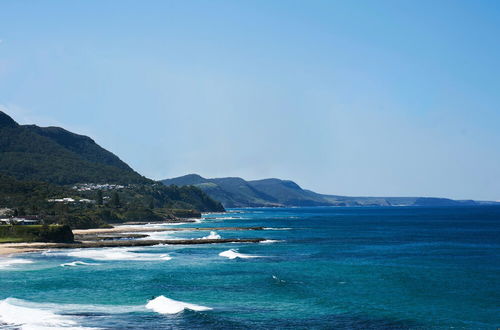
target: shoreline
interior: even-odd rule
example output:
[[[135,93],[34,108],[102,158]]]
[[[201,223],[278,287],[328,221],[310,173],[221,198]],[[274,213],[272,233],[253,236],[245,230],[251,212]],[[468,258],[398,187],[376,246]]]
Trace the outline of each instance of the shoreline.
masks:
[[[4,257],[8,257],[15,254],[33,252],[43,251],[43,250],[48,249],[54,244],[58,244],[56,243],[32,242],[28,242],[24,243],[0,243],[0,258]]]
[[[161,240],[139,240],[135,239],[125,240],[119,240],[127,236],[99,236],[102,234],[116,234],[165,232],[170,231],[174,232],[181,231],[218,231],[229,230],[233,231],[256,230],[264,230],[264,227],[212,227],[176,228],[143,228],[122,226],[112,228],[82,229],[72,230],[74,236],[79,239],[73,243],[28,242],[8,243],[0,243],[0,257],[7,257],[15,254],[31,252],[36,252],[51,249],[92,248],[146,246],[163,245],[188,245],[211,244],[234,243],[258,243],[265,240],[264,238],[245,238],[223,239],[183,239]],[[128,238],[138,238],[143,235],[130,234]]]
[[[178,231],[215,231],[230,230],[234,231],[245,230],[264,230],[264,227],[199,227],[185,228],[187,227],[179,228],[156,228],[146,227],[144,228],[136,227],[116,226],[118,227],[108,228],[82,229],[78,229],[72,230],[74,235],[93,235],[97,234],[120,233],[147,232],[155,232]]]
[[[233,239],[186,239],[164,240],[133,240],[97,241],[93,241],[69,243],[45,243],[41,242],[23,243],[5,243],[4,246],[0,246],[0,256],[6,256],[19,253],[34,252],[50,249],[65,249],[88,248],[122,247],[139,247],[161,245],[191,245],[212,244],[235,243],[258,243],[266,240],[263,238],[253,238],[249,239],[243,238],[237,238]]]

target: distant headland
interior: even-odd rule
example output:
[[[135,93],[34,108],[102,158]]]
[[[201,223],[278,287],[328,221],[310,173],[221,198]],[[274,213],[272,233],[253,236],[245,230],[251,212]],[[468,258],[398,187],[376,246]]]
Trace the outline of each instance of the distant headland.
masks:
[[[496,204],[500,203],[491,201],[458,200],[430,197],[356,197],[321,194],[302,188],[293,181],[274,178],[248,181],[238,177],[214,178],[208,179],[196,174],[189,174],[184,176],[162,180],[165,185],[188,186],[198,187],[214,199],[219,201],[227,208],[252,207],[278,207],[311,206],[344,206],[348,207],[363,206],[464,206]]]

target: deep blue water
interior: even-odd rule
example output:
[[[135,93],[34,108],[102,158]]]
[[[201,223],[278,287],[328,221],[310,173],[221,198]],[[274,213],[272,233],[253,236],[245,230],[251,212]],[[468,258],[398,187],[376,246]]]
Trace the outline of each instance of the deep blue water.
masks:
[[[218,244],[194,246],[162,246],[128,249],[66,250],[24,254],[0,260],[0,323],[9,328],[15,323],[26,328],[63,326],[123,329],[245,329],[249,328],[302,329],[411,329],[444,328],[495,329],[500,326],[500,207],[482,206],[443,208],[306,208],[233,210],[225,214],[208,214],[202,223],[180,225],[175,227],[215,227],[262,226],[269,229],[262,231],[216,231],[222,238],[237,237],[264,237],[275,242],[252,244]],[[211,308],[204,311],[187,310],[174,314],[164,314],[145,308],[148,300],[159,296]],[[155,233],[155,238],[199,238],[207,236],[210,232]],[[228,255],[253,256],[253,258],[227,258],[218,254],[225,251]],[[75,261],[87,263],[64,266]],[[36,320],[30,320],[30,315],[37,315]]]

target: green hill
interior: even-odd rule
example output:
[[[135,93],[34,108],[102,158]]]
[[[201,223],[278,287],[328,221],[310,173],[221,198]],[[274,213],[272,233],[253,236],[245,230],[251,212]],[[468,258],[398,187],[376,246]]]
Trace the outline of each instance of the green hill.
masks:
[[[319,194],[312,191],[303,189],[292,180],[269,179],[246,181],[240,178],[220,178],[206,179],[194,173],[176,178],[163,180],[164,185],[193,186],[200,188],[213,198],[222,202],[224,206],[229,208],[246,207],[300,206],[438,206],[461,205],[473,205],[484,203],[470,200],[454,200],[443,198],[417,197],[355,197]]]
[[[166,185],[189,186],[195,186],[201,189],[213,198],[221,202],[226,207],[279,206],[279,202],[271,196],[254,188],[246,181],[240,178],[223,178],[207,179],[195,174],[188,175],[172,179],[163,180],[162,182]]]
[[[0,209],[9,208],[18,215],[38,215],[47,223],[67,224],[74,228],[84,228],[104,226],[111,222],[138,221],[160,221],[168,218],[200,216],[200,212],[215,212],[224,211],[222,204],[210,197],[199,188],[191,186],[178,187],[174,186],[169,187],[141,176],[115,155],[96,144],[91,138],[73,133],[58,127],[40,127],[33,125],[20,125],[6,114],[0,111]],[[56,201],[63,199],[71,200],[70,202]]]
[[[70,184],[87,182],[100,183],[118,183],[123,184],[152,182],[133,170],[116,156],[95,143],[91,138],[69,132],[61,128],[53,127],[44,128],[33,125],[19,125],[6,114],[0,111],[0,173],[12,176],[20,180],[35,180],[58,184]]]

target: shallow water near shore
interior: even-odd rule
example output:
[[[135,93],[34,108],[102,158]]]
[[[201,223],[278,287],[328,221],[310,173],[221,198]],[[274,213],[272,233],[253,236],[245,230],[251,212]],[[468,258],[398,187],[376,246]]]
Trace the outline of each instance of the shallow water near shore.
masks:
[[[254,328],[339,329],[379,329],[448,328],[491,329],[500,326],[500,207],[483,206],[479,207],[425,208],[396,207],[392,208],[298,208],[233,210],[225,214],[208,214],[202,222],[202,227],[266,227],[264,231],[190,231],[153,233],[157,239],[197,239],[209,236],[225,238],[266,238],[265,242],[254,244],[227,243],[223,244],[60,250],[21,254],[0,261],[0,328],[14,329],[75,328],[132,329],[239,329]],[[174,227],[200,227],[201,223],[188,223]]]

